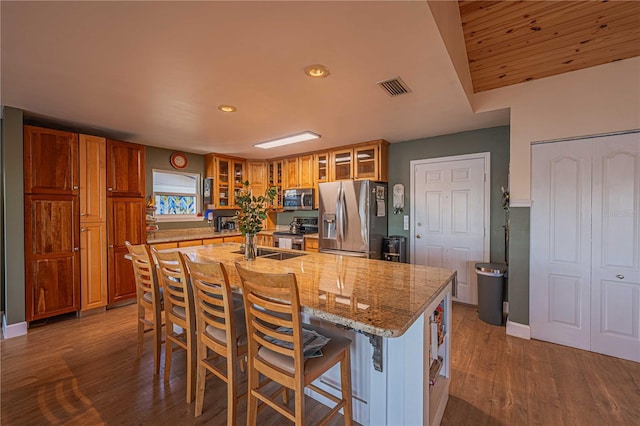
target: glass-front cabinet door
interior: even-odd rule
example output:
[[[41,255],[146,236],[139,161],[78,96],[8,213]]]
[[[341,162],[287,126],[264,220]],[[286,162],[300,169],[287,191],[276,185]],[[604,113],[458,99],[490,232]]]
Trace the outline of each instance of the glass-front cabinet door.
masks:
[[[339,150],[333,151],[333,158],[332,162],[333,166],[333,180],[348,180],[353,178],[353,152],[352,148],[347,150]]]
[[[315,182],[318,183],[329,182],[329,153],[320,153],[316,155]]]
[[[226,158],[216,157],[216,165],[217,177],[214,181],[216,189],[215,194],[215,200],[214,204],[222,208],[230,206],[230,188],[229,186],[231,165],[232,161]]]
[[[283,179],[283,160],[277,160],[269,162],[268,175],[268,179],[269,187],[276,187],[276,195],[273,207],[276,208],[282,208],[282,199],[283,193],[282,189]]]
[[[243,183],[245,179],[245,162],[236,160],[233,163],[233,186],[234,190],[233,195],[233,200],[230,200],[230,205],[232,206],[236,205],[235,200],[240,194],[240,191],[244,189]]]
[[[379,179],[378,166],[378,145],[371,145],[369,146],[365,146],[358,148],[354,148],[355,168],[354,179]]]

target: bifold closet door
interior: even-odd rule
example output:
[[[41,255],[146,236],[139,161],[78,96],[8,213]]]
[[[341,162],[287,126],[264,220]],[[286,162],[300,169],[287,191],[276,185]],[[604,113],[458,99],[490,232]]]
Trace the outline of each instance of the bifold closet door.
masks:
[[[592,192],[592,257],[591,298],[592,304],[591,327],[591,350],[605,354],[640,362],[640,132],[594,139],[593,147]]]

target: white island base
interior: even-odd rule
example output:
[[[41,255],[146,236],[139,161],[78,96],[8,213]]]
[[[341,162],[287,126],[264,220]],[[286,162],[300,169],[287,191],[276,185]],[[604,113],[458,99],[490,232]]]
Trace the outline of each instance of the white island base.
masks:
[[[451,283],[449,283],[435,297],[420,317],[399,337],[388,337],[376,338],[381,344],[381,361],[382,371],[377,371],[372,360],[374,349],[369,337],[355,330],[343,330],[344,335],[352,339],[351,358],[354,420],[363,425],[439,425],[443,416],[449,396],[450,365]],[[319,379],[314,384],[336,395],[340,394],[340,380],[339,367],[335,367]],[[436,327],[432,326],[433,313],[443,300],[443,311],[444,341],[439,345]],[[442,360],[442,366],[433,385],[429,385],[429,367],[431,363],[431,353],[436,353]],[[307,388],[306,393],[329,407],[333,406],[332,402]],[[310,322],[330,326],[326,321],[310,318]]]

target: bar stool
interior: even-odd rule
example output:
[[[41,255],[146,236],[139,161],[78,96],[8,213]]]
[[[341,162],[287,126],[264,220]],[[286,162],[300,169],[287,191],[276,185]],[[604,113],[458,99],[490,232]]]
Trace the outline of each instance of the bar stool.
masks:
[[[248,342],[248,392],[247,425],[255,425],[257,420],[258,400],[268,405],[299,426],[304,424],[304,388],[308,387],[336,403],[330,411],[319,423],[323,424],[343,407],[345,425],[352,425],[352,401],[350,355],[350,340],[327,329],[304,324],[304,330],[312,330],[331,339],[322,349],[322,356],[305,359],[302,336],[303,328],[300,318],[300,304],[295,274],[269,274],[251,271],[242,267],[236,263],[236,268],[241,279],[246,315]],[[340,363],[341,379],[341,399],[311,384],[316,379],[339,362]],[[287,389],[294,390],[294,411],[286,405]],[[280,384],[280,389],[268,394],[265,388],[271,381]],[[281,403],[275,398],[285,391],[285,403]],[[260,382],[260,375],[264,375],[267,379]]]
[[[162,338],[162,332],[161,313],[163,309],[162,296],[158,285],[154,277],[154,266],[152,262],[148,247],[144,244],[138,245],[133,245],[128,241],[125,242],[131,257],[136,285],[136,293],[138,312],[137,357],[141,357],[144,339],[144,332],[153,331],[154,351],[154,373],[159,375]],[[151,312],[151,319],[147,319],[147,311]]]
[[[238,372],[239,360],[247,354],[247,341],[245,317],[242,305],[238,305],[232,294],[225,266],[219,263],[199,263],[191,261],[188,257],[183,255],[186,264],[190,275],[194,293],[198,331],[197,358],[197,385],[195,414],[196,418],[202,414],[207,371],[216,376],[227,384],[227,425],[236,425],[238,399],[246,395],[246,391],[242,393],[238,392]],[[225,359],[220,363],[220,357]],[[214,353],[209,356],[209,351]]]
[[[183,259],[178,251],[166,252],[160,252],[155,248],[150,249],[158,265],[159,279],[163,287],[165,310],[165,362],[164,379],[167,383],[170,378],[173,351],[182,349],[186,350],[187,363],[186,398],[187,404],[194,400],[195,393],[196,337],[196,329],[192,290],[187,277],[186,269]],[[182,328],[181,333],[175,330],[174,325]]]

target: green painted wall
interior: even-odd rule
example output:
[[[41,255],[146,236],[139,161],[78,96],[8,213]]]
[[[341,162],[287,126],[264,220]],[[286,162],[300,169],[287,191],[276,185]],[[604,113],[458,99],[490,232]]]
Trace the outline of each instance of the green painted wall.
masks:
[[[4,302],[6,306],[5,314],[7,324],[16,324],[25,321],[25,286],[24,263],[24,202],[23,163],[23,114],[21,110],[9,107],[3,107],[2,137],[3,207],[3,224],[4,282]]]
[[[509,126],[502,126],[423,139],[391,144],[389,150],[389,188],[398,183],[405,184],[405,205],[403,214],[394,215],[391,200],[388,207],[389,221],[388,231],[390,235],[403,235],[409,238],[409,231],[403,231],[403,216],[409,214],[411,205],[410,192],[410,161],[415,160],[485,152],[490,152],[491,170],[490,223],[490,259],[494,262],[504,262],[504,234],[505,216],[501,200],[501,186],[508,187],[509,147]],[[407,254],[411,248],[407,243]]]
[[[509,256],[509,276],[508,281],[509,321],[525,324],[529,324],[529,262],[530,214],[530,207],[522,208],[510,207],[510,233]]]
[[[147,196],[151,195],[153,191],[152,173],[153,169],[175,171],[170,163],[170,159],[171,155],[175,150],[164,149],[155,147],[147,146],[145,151],[146,163],[146,190]],[[201,178],[205,178],[205,160],[203,155],[188,153],[185,152],[189,161],[188,167],[180,171],[200,174]],[[207,226],[206,222],[203,217],[203,221],[175,222],[162,222],[158,224],[160,230],[173,229],[196,228]]]

